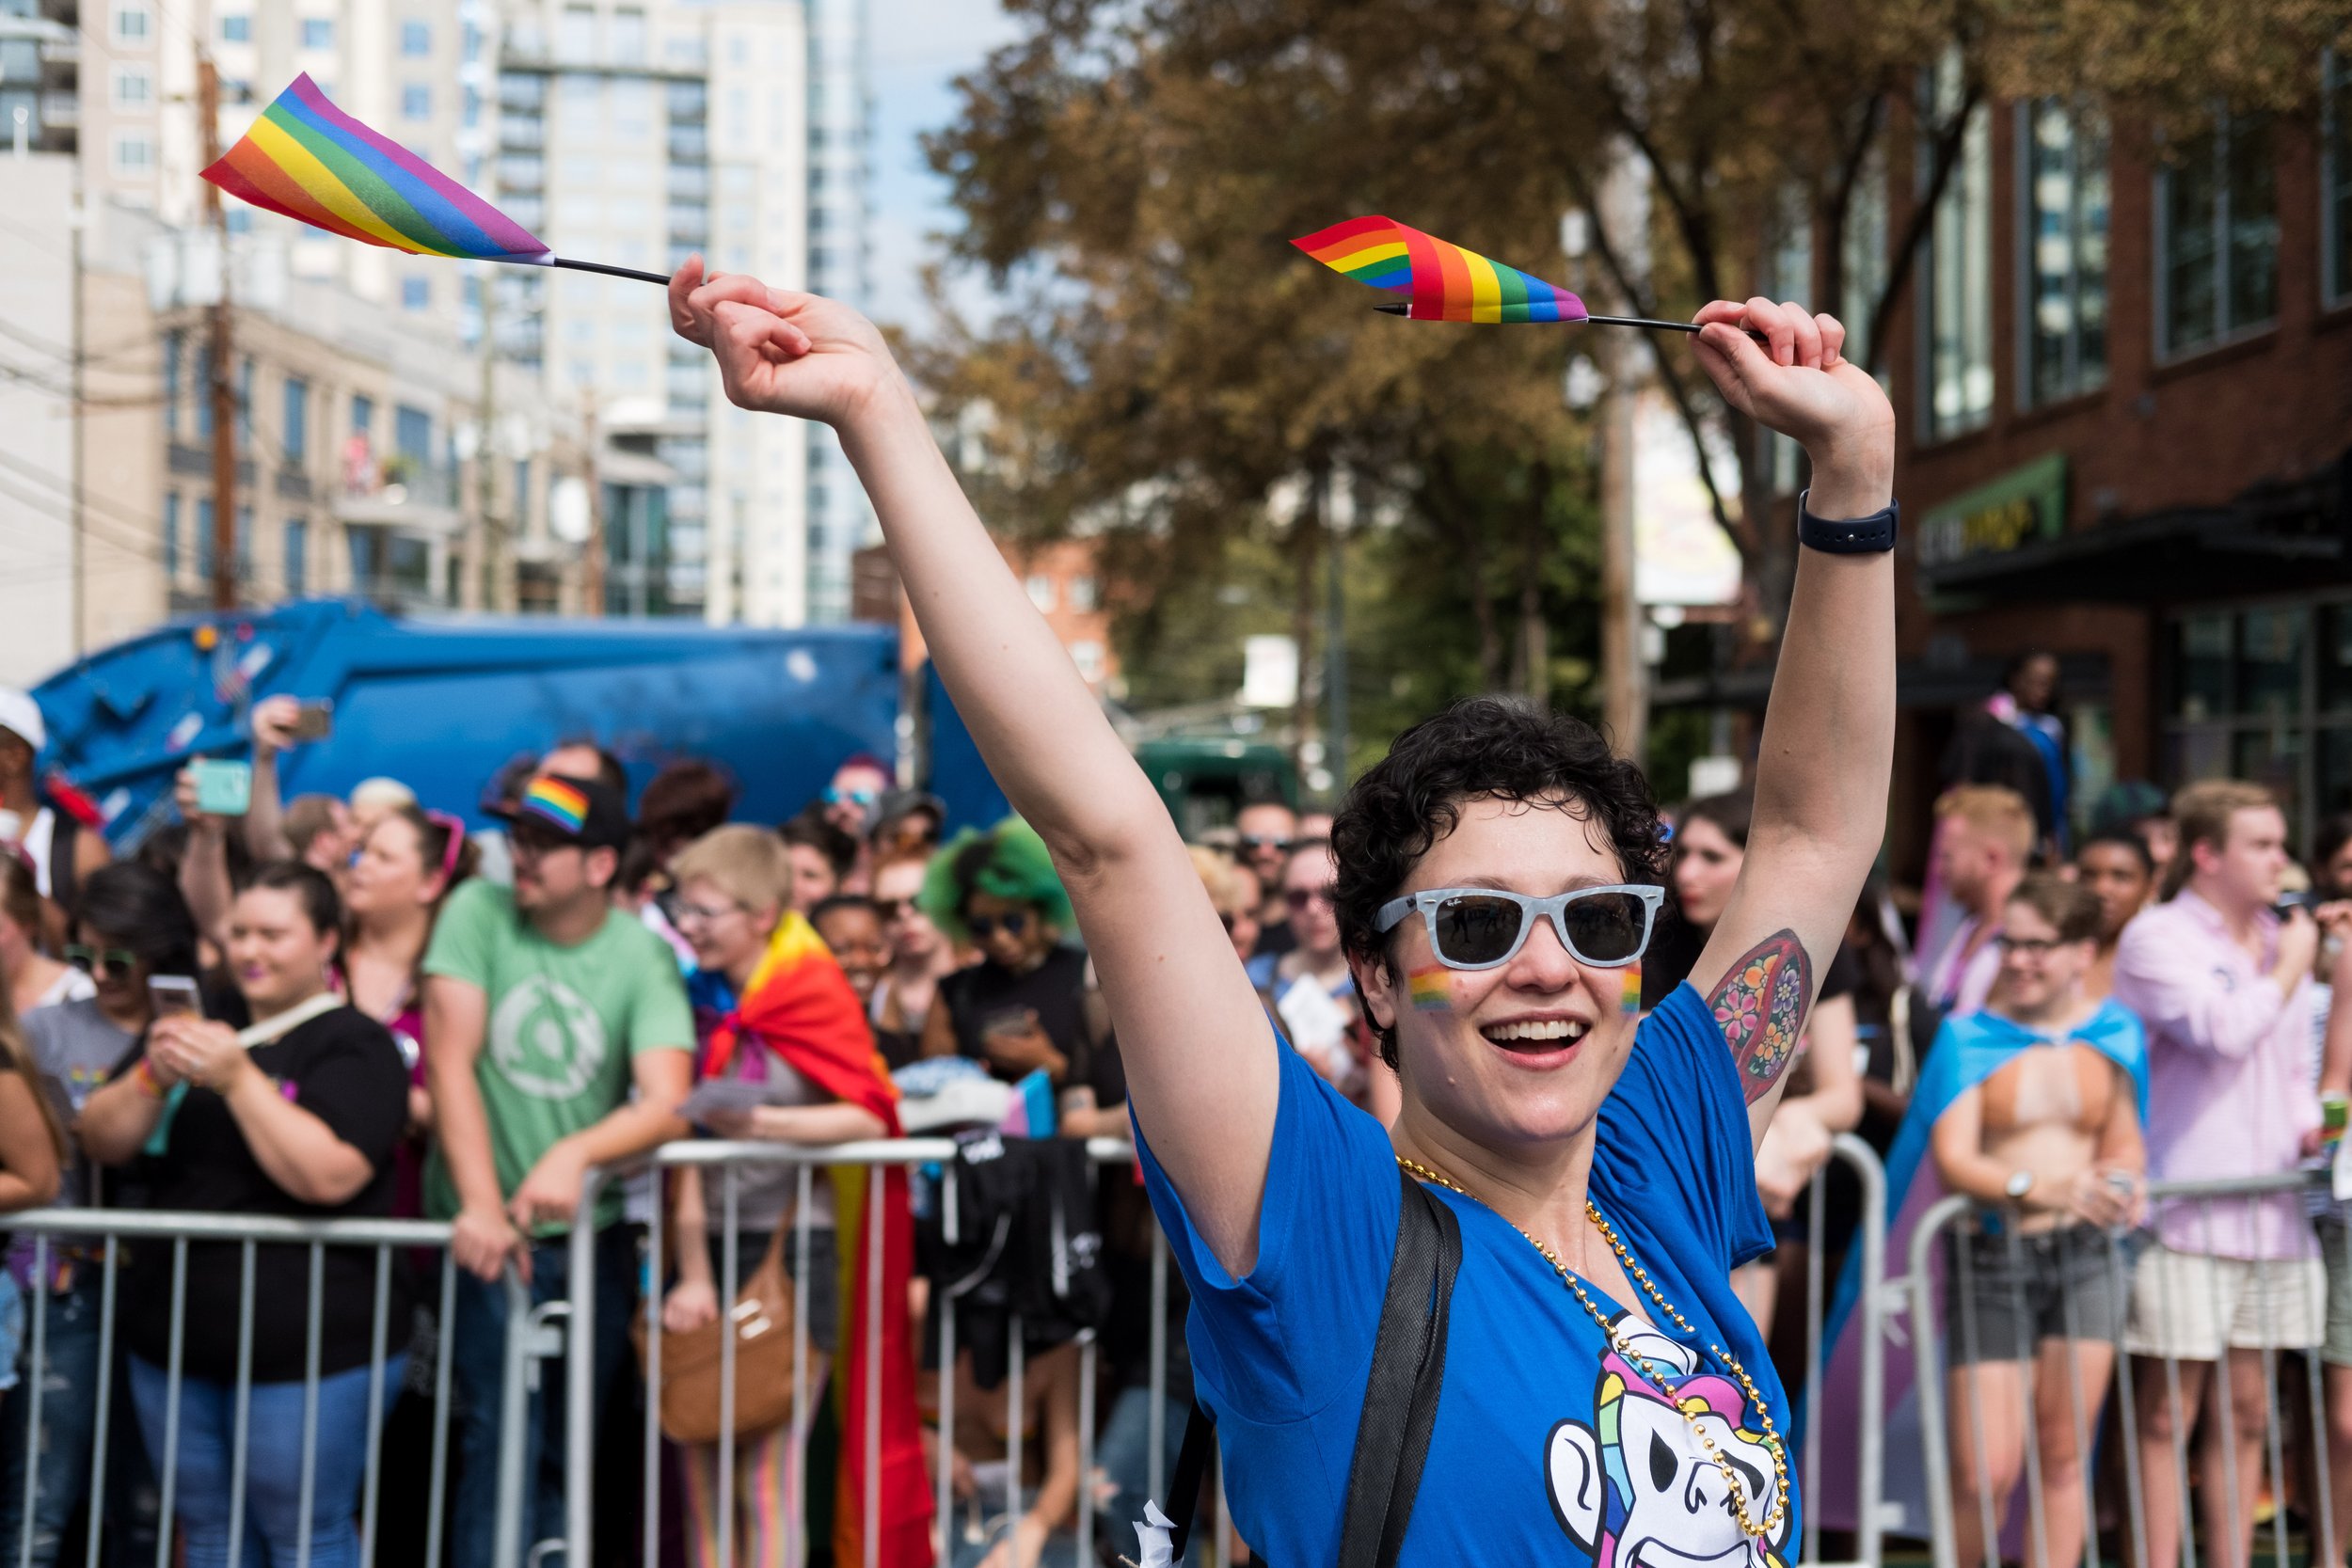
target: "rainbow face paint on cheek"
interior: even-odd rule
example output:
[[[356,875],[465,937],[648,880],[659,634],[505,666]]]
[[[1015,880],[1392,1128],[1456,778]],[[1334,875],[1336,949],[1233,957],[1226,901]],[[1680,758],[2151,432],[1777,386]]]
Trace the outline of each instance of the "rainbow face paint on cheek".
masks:
[[[1416,1009],[1425,1011],[1451,1011],[1454,1005],[1451,972],[1441,963],[1408,972],[1407,977],[1410,1000]]]
[[[1643,987],[1642,968],[1637,964],[1626,967],[1621,975],[1620,1007],[1622,1014],[1629,1017],[1638,1014],[1641,1009]]]

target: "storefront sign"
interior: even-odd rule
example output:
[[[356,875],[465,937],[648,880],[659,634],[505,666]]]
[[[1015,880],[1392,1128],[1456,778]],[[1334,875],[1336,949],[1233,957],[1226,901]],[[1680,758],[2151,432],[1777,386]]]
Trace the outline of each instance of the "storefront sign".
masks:
[[[2033,542],[2058,537],[2064,531],[2067,465],[2064,452],[2052,452],[1928,511],[1917,529],[1916,562],[1925,571],[1963,560],[2008,552]]]

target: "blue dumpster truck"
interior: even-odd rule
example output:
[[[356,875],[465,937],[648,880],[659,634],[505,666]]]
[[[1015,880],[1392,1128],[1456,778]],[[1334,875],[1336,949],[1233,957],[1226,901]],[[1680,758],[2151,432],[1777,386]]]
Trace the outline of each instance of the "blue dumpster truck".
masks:
[[[895,628],[863,624],[792,630],[714,627],[685,622],[390,614],[358,600],[308,600],[269,610],[183,617],[83,658],[33,689],[51,733],[40,765],[96,802],[118,851],[173,819],[172,778],[191,758],[249,755],[248,715],[254,702],[277,693],[333,702],[332,734],[280,757],[282,794],[342,793],[373,775],[401,779],[425,801],[482,821],[485,789],[504,766],[566,740],[593,739],[625,763],[633,794],[669,760],[689,755],[721,764],[741,785],[739,818],[777,823],[803,807],[850,755],[914,759],[919,784],[945,800],[952,826],[994,820],[1006,807],[932,673],[902,678]]]

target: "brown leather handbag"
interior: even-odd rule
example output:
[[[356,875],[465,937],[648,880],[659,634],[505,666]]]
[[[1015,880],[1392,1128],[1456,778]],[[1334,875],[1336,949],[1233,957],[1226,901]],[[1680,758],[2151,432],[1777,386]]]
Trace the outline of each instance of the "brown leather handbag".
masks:
[[[735,1344],[733,1430],[738,1438],[759,1434],[790,1419],[793,1402],[794,1293],[783,1265],[783,1246],[791,1226],[779,1223],[763,1258],[729,1307],[715,1321],[685,1332],[660,1331],[659,1406],[660,1428],[672,1441],[684,1445],[714,1445],[720,1436],[725,1335],[733,1334]],[[633,1314],[631,1335],[642,1367],[648,1369],[646,1318]]]

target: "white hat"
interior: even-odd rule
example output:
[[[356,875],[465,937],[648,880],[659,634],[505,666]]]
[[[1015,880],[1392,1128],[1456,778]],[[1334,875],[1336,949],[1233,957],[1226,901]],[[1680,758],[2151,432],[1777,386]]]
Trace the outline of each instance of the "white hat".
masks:
[[[12,732],[25,741],[37,754],[46,745],[45,721],[38,705],[27,693],[13,689],[0,688],[0,728]]]

